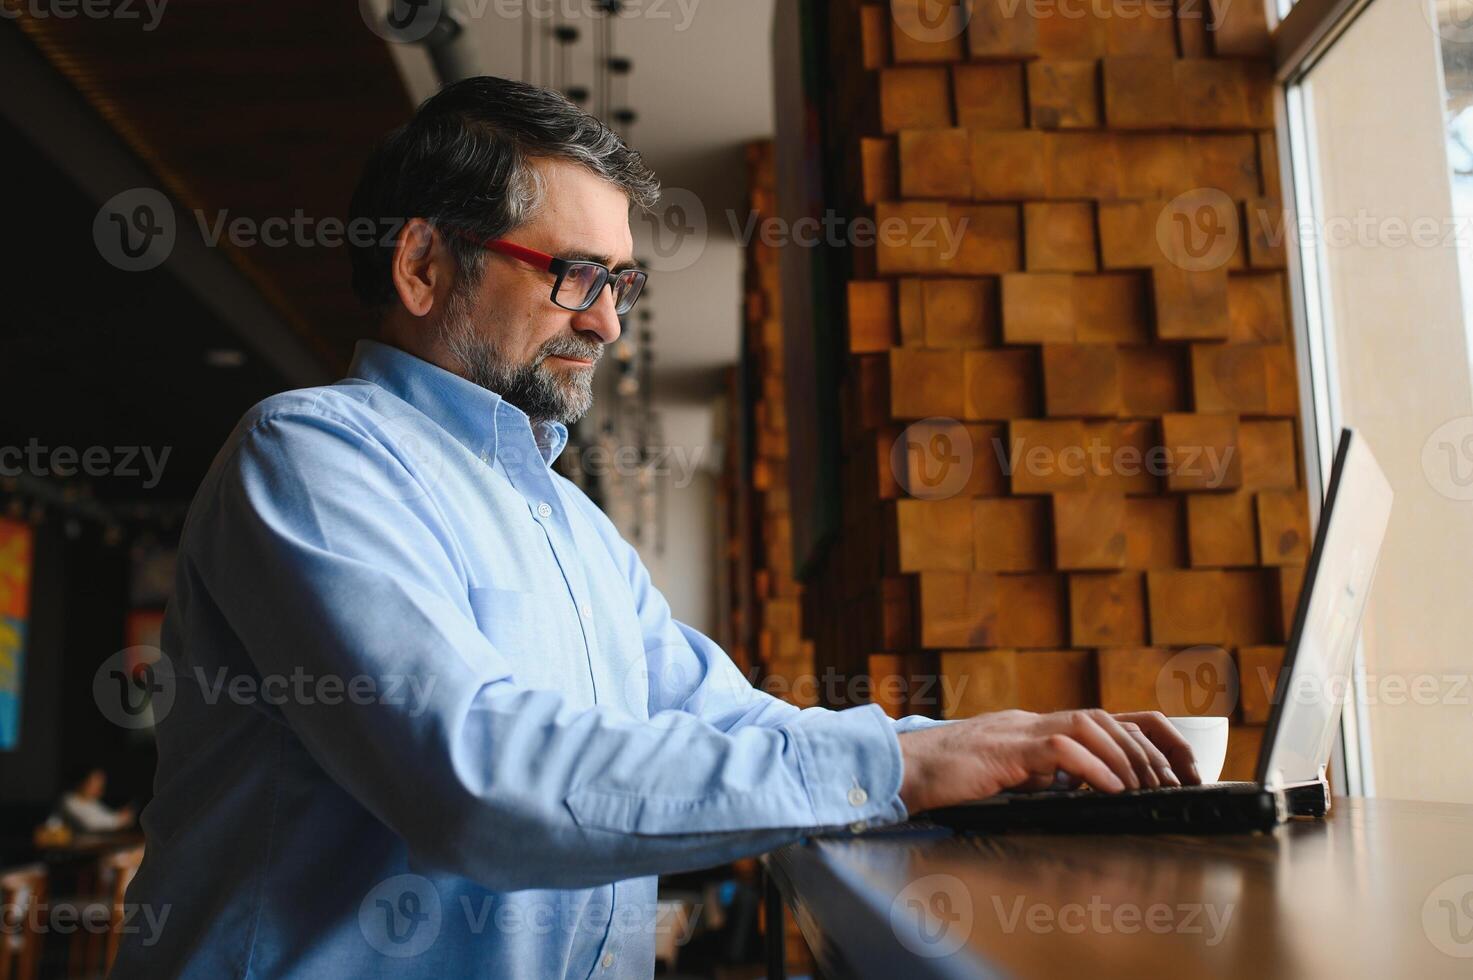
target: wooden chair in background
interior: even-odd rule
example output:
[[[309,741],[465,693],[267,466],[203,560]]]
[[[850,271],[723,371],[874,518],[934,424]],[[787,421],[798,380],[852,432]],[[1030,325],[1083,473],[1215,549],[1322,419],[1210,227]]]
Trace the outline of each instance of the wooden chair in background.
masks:
[[[46,867],[38,864],[0,872],[0,937],[0,980],[37,980],[44,934],[39,927],[38,910],[45,906],[48,881]]]

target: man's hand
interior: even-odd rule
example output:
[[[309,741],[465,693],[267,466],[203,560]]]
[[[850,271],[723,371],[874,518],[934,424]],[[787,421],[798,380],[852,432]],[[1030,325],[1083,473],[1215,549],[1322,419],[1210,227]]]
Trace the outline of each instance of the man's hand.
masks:
[[[1201,783],[1190,746],[1160,712],[1112,714],[1097,708],[1044,714],[1015,710],[984,714],[950,724],[900,734],[899,738],[904,764],[901,798],[910,813],[986,798],[1006,789],[1039,790],[1052,786],[1061,771],[1073,787],[1085,782],[1098,791],[1113,792],[1137,788]]]

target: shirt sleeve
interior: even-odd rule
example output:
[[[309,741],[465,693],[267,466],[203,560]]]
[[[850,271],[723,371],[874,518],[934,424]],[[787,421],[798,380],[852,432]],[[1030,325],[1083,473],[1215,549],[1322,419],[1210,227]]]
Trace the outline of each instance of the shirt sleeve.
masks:
[[[817,718],[836,712],[820,707],[801,709],[754,686],[719,645],[699,631],[674,619],[667,601],[655,585],[636,549],[626,542],[611,521],[585,497],[582,505],[629,582],[638,606],[650,682],[650,713],[677,711],[694,714],[727,733],[748,725],[783,726],[797,719]],[[913,715],[887,721],[897,734],[950,722]],[[822,685],[825,679],[814,676],[812,683]]]
[[[893,728],[878,707],[770,719],[774,724],[722,727],[692,713],[667,711],[645,722],[601,706],[573,709],[558,691],[520,687],[508,658],[477,627],[467,599],[468,584],[430,494],[414,491],[416,465],[349,419],[304,412],[267,417],[245,432],[203,492],[207,506],[191,519],[182,556],[262,676],[304,673],[349,685],[408,675],[419,678],[422,697],[398,705],[367,698],[284,700],[281,709],[292,730],[327,773],[405,840],[416,858],[500,890],[579,887],[718,864],[780,845],[817,829],[904,819],[899,748]]]

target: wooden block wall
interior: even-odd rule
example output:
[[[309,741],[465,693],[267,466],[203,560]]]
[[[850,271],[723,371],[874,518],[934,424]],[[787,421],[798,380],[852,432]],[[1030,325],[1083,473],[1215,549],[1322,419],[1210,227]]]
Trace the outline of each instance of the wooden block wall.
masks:
[[[852,160],[864,200],[845,202],[883,231],[873,251],[856,255],[847,294],[844,532],[811,592],[819,665],[861,671],[872,657],[936,669],[953,688],[933,708],[952,716],[1005,707],[1155,706],[1174,656],[1203,644],[1218,650],[1212,664],[1245,674],[1241,697],[1209,709],[1231,712],[1239,743],[1256,745],[1268,698],[1259,676],[1277,662],[1309,538],[1297,435],[1299,406],[1282,246],[1268,35],[1261,8],[1157,2],[1058,8],[976,0],[970,17],[940,0],[850,4],[865,37],[863,55],[874,130],[854,134]]]
[[[782,313],[777,252],[756,235],[745,252],[745,303],[743,355],[752,436],[750,472],[738,465],[731,467],[734,494],[745,494],[750,527],[728,529],[729,551],[734,563],[737,594],[746,600],[733,611],[734,634],[749,637],[754,662],[768,691],[807,707],[816,703],[813,642],[803,635],[803,588],[793,576],[791,504],[788,487],[788,445],[782,337]],[[762,219],[773,215],[775,180],[771,142],[759,142],[747,148],[750,208]]]

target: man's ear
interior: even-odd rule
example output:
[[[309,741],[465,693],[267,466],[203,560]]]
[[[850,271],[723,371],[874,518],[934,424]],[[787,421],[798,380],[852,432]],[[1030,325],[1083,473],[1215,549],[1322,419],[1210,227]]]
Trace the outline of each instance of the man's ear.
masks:
[[[454,276],[454,262],[440,237],[424,218],[412,218],[401,228],[397,238],[391,268],[391,277],[396,292],[405,309],[414,317],[423,317],[429,314],[448,292]]]

